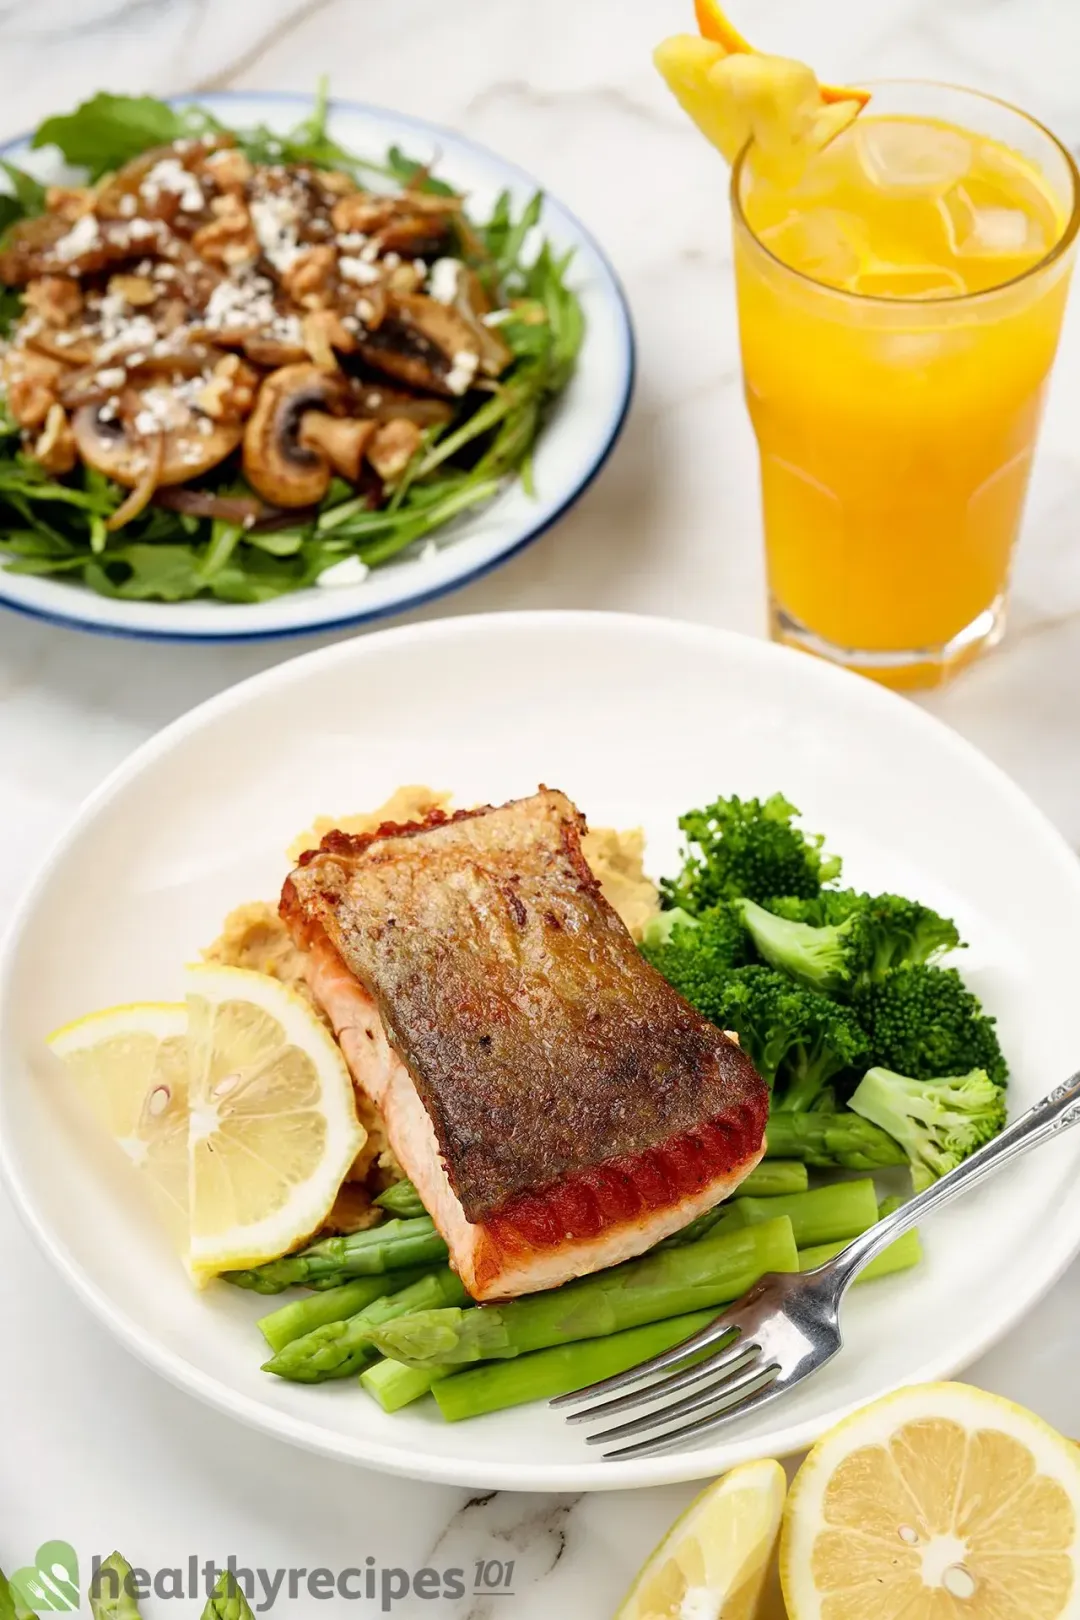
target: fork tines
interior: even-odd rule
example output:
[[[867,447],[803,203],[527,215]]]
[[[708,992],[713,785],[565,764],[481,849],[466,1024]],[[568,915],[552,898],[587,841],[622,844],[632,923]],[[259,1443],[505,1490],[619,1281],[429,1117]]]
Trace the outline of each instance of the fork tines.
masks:
[[[770,1390],[781,1369],[773,1362],[762,1365],[762,1346],[744,1333],[738,1324],[721,1316],[692,1337],[638,1366],[551,1401],[559,1409],[600,1396],[615,1395],[567,1415],[569,1423],[585,1423],[646,1407],[650,1408],[639,1416],[586,1437],[589,1445],[598,1445],[664,1428],[668,1431],[604,1454],[606,1458],[628,1458],[657,1452],[705,1432]],[[666,1398],[697,1385],[703,1386],[673,1402]],[[690,1416],[694,1421],[672,1429],[666,1427]]]

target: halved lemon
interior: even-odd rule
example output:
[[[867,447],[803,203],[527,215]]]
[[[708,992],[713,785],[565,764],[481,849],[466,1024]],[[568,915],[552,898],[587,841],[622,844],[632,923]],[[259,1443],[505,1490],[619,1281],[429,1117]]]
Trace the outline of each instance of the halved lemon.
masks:
[[[196,1278],[254,1265],[287,1252],[316,1230],[330,1211],[341,1183],[367,1136],[357,1118],[350,1076],[334,1040],[308,1004],[281,982],[252,971],[206,963],[187,969],[188,1039],[191,1071],[189,1192],[190,1214],[190,1266]]]
[[[755,49],[735,27],[715,0],[694,0],[694,11],[700,34],[704,38],[719,44],[729,53],[741,53],[758,54]],[[852,87],[844,87],[823,84],[819,87],[822,100],[828,102],[856,101],[862,107],[870,100],[870,92]]]
[[[738,1466],[702,1492],[677,1521],[643,1567],[615,1620],[720,1620],[754,1620],[781,1521],[786,1488],[785,1472],[778,1462],[765,1460]]]
[[[1042,1420],[1010,1401],[964,1384],[942,1383],[904,1389],[869,1406],[833,1429],[810,1453],[793,1482],[784,1519],[780,1558],[782,1583],[790,1620],[931,1620],[1073,1620],[1080,1612],[1080,1451]]]
[[[187,1010],[183,1004],[139,1003],[103,1010],[68,1024],[49,1037],[48,1046],[64,1061],[95,1118],[146,1178],[164,1221],[180,1252],[185,1252],[188,1240],[188,1071],[186,1046]]]

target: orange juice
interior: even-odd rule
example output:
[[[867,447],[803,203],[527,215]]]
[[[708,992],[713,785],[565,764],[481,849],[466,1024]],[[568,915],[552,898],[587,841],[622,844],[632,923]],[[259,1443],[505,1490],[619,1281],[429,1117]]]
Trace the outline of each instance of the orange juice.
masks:
[[[737,166],[733,181],[736,271],[746,394],[760,449],[766,549],[774,634],[901,685],[931,684],[1000,633],[1005,589],[1066,296],[1077,217],[1077,173],[1067,153],[1041,127],[998,102],[946,87],[897,85],[876,90],[867,112],[812,160],[793,186],[755,175],[752,146]]]

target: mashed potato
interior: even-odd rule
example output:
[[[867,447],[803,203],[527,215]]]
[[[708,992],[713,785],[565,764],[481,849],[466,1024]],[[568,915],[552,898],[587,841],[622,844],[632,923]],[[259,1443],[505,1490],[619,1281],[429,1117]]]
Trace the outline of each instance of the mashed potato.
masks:
[[[225,919],[220,937],[203,953],[206,960],[260,972],[285,983],[315,1006],[306,982],[303,954],[297,949],[278,914],[276,902],[253,901],[235,908]],[[657,888],[644,873],[644,835],[641,829],[626,831],[595,827],[583,839],[584,854],[607,900],[637,940],[648,920],[660,910]],[[367,1142],[354,1163],[325,1229],[329,1231],[354,1231],[371,1224],[379,1215],[370,1202],[380,1189],[403,1176],[388,1145],[384,1124],[368,1098],[356,1089],[357,1114],[368,1132]],[[382,806],[369,812],[337,817],[320,817],[288,847],[287,856],[294,864],[305,851],[317,847],[327,833],[336,829],[355,835],[373,831],[385,822],[405,823],[420,820],[434,810],[448,810],[452,796],[418,784],[399,787]]]

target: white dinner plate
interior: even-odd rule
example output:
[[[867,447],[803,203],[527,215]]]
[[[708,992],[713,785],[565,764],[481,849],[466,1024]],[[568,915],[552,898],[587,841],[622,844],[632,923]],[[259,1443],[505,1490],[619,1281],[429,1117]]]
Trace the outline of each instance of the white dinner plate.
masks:
[[[1053,1283],[1080,1245],[1080,1134],[1043,1148],[933,1220],[921,1269],[856,1289],[845,1307],[845,1351],[799,1390],[696,1450],[610,1464],[544,1405],[448,1426],[429,1401],[388,1417],[351,1381],[313,1389],[262,1375],[256,1318],[274,1304],[219,1283],[194,1293],[129,1181],[77,1126],[65,1080],[42,1041],[55,1025],[110,1003],[178,997],[181,965],[213,939],[231,906],[280,891],[288,843],[317,816],[374,807],[404,782],[453,789],[461,804],[527,795],[541,782],[566,790],[597,825],[645,826],[650,870],[659,874],[676,866],[678,813],[720,794],[785,792],[843,857],[848,881],[914,895],[956,918],[965,938],[964,973],[995,1014],[1012,1068],[1011,1111],[1021,1110],[1076,1068],[1076,940],[1080,933],[1080,865],[1022,793],[964,741],[910,703],[804,655],[705,627],[629,616],[549,612],[462,618],[381,632],[303,656],[206,702],[139,749],[89,801],[47,863],[15,919],[0,978],[0,1143],[17,1206],[64,1277],[127,1347],[174,1382],[235,1417],[314,1450],[427,1480],[494,1488],[567,1491],[639,1485],[711,1475],[743,1458],[803,1448],[850,1409],[905,1382],[951,1376],[980,1354]]]
[[[257,604],[133,602],[101,596],[80,585],[12,573],[0,566],[0,604],[72,628],[153,639],[206,641],[274,638],[363,623],[414,608],[484,575],[545,532],[577,500],[603,466],[621,430],[630,403],[634,372],[634,340],[625,296],[608,261],[590,233],[562,204],[547,194],[535,239],[546,235],[560,253],[574,250],[569,281],[583,304],[586,332],[575,373],[536,440],[533,497],[514,480],[488,505],[433,534],[434,546],[418,545],[370,573],[362,583],[331,588],[314,587]],[[517,212],[541,186],[538,180],[494,153],[451,130],[397,112],[348,101],[332,101],[329,132],[348,149],[380,160],[395,143],[466,193],[471,217],[484,219],[501,191],[509,189]],[[222,121],[236,125],[263,123],[280,132],[291,128],[310,111],[311,97],[293,93],[239,91],[174,98],[210,108]],[[47,180],[59,177],[56,150],[31,153],[26,136],[0,146],[0,154]]]

